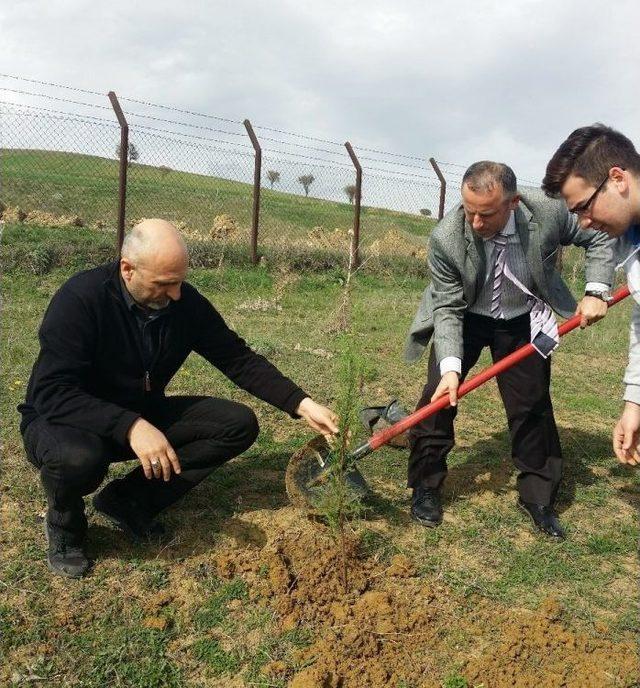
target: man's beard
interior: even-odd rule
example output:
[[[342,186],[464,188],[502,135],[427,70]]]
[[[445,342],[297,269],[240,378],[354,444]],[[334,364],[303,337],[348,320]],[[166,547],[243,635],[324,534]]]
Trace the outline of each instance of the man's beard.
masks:
[[[161,301],[151,301],[143,298],[136,288],[132,288],[130,283],[127,287],[132,297],[141,307],[152,310],[161,310],[165,308],[169,305],[171,300],[167,297]]]
[[[167,299],[162,302],[149,302],[144,304],[144,306],[150,309],[155,310],[161,310],[165,308],[170,304],[171,300],[167,298]]]

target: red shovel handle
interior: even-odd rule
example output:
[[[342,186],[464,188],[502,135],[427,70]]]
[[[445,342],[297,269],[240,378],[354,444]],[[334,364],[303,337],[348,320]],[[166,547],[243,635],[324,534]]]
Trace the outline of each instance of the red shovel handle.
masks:
[[[449,406],[449,396],[446,394],[438,399],[419,409],[402,420],[387,428],[374,434],[367,443],[352,453],[359,458],[387,443],[395,437],[424,419]],[[528,343],[463,383],[458,390],[458,398],[462,397],[494,377],[515,365],[536,351],[533,345]],[[563,336],[580,325],[581,315],[575,315],[558,327],[559,336]],[[627,297],[631,293],[626,285],[616,291],[608,305],[612,306]]]

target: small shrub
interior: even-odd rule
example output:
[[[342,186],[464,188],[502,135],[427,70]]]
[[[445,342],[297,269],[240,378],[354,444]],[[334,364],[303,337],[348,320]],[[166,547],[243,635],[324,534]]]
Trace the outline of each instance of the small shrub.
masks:
[[[54,247],[43,245],[38,245],[33,248],[31,252],[27,254],[24,266],[32,273],[36,275],[43,275],[48,273],[55,267],[57,255]]]

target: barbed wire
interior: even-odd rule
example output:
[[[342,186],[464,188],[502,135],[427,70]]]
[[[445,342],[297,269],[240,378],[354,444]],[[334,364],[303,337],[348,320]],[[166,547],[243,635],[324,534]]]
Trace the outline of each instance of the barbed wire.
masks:
[[[396,157],[415,160],[422,161],[426,158],[424,158],[417,156],[396,153],[378,150],[364,147],[356,145],[357,150],[379,154],[392,157]]]
[[[51,86],[67,90],[105,97],[107,94],[94,91],[55,83],[18,76],[4,73],[0,73],[0,77],[12,79],[40,85]]]
[[[234,132],[201,125],[193,124],[187,122],[171,120],[141,113],[127,111],[127,117],[137,117],[171,124],[175,124],[186,127],[205,130],[226,134],[232,136],[246,136],[245,132]],[[121,100],[129,100],[124,98]]]
[[[123,101],[132,102],[150,107],[153,107],[170,111],[172,111],[199,117],[221,121],[228,123],[242,124],[242,121],[214,115],[179,108],[150,102],[124,96],[118,96],[118,99]]]
[[[459,168],[464,170],[468,169],[469,165],[464,165],[457,163],[444,162],[440,161],[436,161],[439,166],[445,168],[449,166]],[[522,183],[529,186],[538,187],[540,183],[521,177],[517,177],[518,183]],[[461,178],[465,175],[463,173],[455,172],[449,170],[445,170],[449,176],[453,176]]]
[[[422,166],[422,167],[408,163],[395,162],[380,160],[376,158],[373,158],[358,156],[358,161],[368,161],[385,164],[392,165],[396,165],[408,168],[420,170],[424,172],[427,166]]]
[[[143,125],[137,125],[138,129],[144,129],[144,133],[149,137],[176,144],[210,150],[215,150],[219,152],[231,153],[244,156],[253,157],[253,152],[237,151],[224,149],[214,146],[208,146],[198,143],[192,143],[188,141],[174,139],[161,135],[167,133],[194,139],[198,139],[215,143],[230,144],[231,142],[199,136],[194,134],[188,135],[184,135],[179,132],[168,132]],[[235,143],[234,141],[233,146],[243,146],[247,148],[252,148],[250,144]],[[159,134],[155,133],[147,133],[148,130],[155,132],[160,132]],[[134,133],[135,129],[130,129],[130,133]]]
[[[197,117],[234,124],[244,124],[241,120],[229,118],[125,96],[118,96],[119,100]],[[0,77],[37,85],[62,89],[73,92],[102,97],[106,97],[106,93],[48,81],[30,78],[8,73],[0,73]],[[137,112],[128,112],[127,116],[147,119],[190,128],[206,130],[234,137],[243,137],[245,132],[237,132],[199,125],[183,121],[177,121]],[[0,90],[27,96],[38,97],[64,103],[105,110],[112,110],[111,106],[73,100],[48,94],[0,86]],[[260,124],[254,124],[254,129],[269,131],[286,136],[342,148],[344,144],[330,139],[318,137]],[[382,150],[353,144],[357,150],[376,154],[389,158],[410,160],[424,162],[425,158],[418,156]],[[339,151],[332,151],[294,142],[263,137],[262,140],[282,145],[298,147],[330,155],[339,155]],[[421,166],[372,158],[366,156],[359,159],[384,165],[395,164],[410,169],[422,170]],[[465,170],[468,166],[458,163],[438,160],[437,164],[442,167]],[[519,182],[533,186],[539,186],[538,182],[520,177]],[[447,175],[455,177],[462,177],[459,173],[447,168]],[[177,132],[168,132],[172,134],[181,135]],[[15,104],[25,106],[28,104]]]
[[[254,129],[261,129],[285,135],[326,144],[339,146],[343,147],[345,143],[341,143],[327,139],[320,138],[279,129],[263,125],[253,124]]]
[[[350,172],[355,176],[355,169],[346,165],[330,165],[314,164],[310,171],[314,171],[318,169],[343,172],[344,171]],[[263,158],[263,162],[267,162],[270,165],[277,163],[285,165],[293,166],[297,165],[301,166],[303,164],[296,161],[286,160],[280,158],[268,157],[266,161]]]
[[[246,148],[252,148],[251,144],[240,142],[230,142],[214,138],[199,136],[193,133],[169,131],[138,123],[132,123],[131,128],[132,135],[136,129],[154,133],[148,135],[164,141],[179,144],[185,143],[184,141],[173,139],[169,136],[175,136],[226,145],[239,146]],[[338,169],[354,171],[353,165],[288,151],[266,148],[263,152],[310,160],[321,165],[314,165],[323,169]],[[34,105],[6,103],[13,107],[35,109],[55,113],[57,115],[47,115],[60,120],[83,122],[83,118],[99,121],[115,127],[117,123],[91,115],[75,115],[61,111]],[[397,171],[365,166],[366,172],[379,172],[383,174],[375,176],[380,179],[402,181],[399,177],[409,177],[417,180],[432,181],[430,177]],[[213,150],[226,153],[233,153],[234,151],[213,146],[206,146],[206,150]],[[372,158],[363,158],[363,160],[369,160],[380,163],[385,162]],[[213,128],[196,126],[199,129],[219,131]],[[170,122],[161,118],[149,117],[149,119]],[[279,159],[278,162],[292,164],[292,162]],[[313,147],[304,147],[314,150],[326,151]],[[276,139],[267,139],[276,142],[281,142]],[[204,148],[200,144],[190,144]],[[61,99],[65,102],[70,102],[65,99]],[[105,109],[111,109],[107,105]]]
[[[100,117],[94,115],[84,114],[81,115],[67,112],[46,107],[22,103],[16,103],[9,101],[0,100],[0,105],[6,105],[17,109],[27,108],[65,116],[57,119],[68,119],[71,121],[93,123],[86,120],[95,120],[112,126],[119,127],[117,121]],[[15,114],[36,115],[40,113],[28,113],[18,112]]]
[[[43,98],[54,101],[94,108],[102,109],[112,111],[112,107],[108,106],[62,98],[46,94],[9,88],[0,86],[0,91],[5,91],[22,95],[26,95]]]
[[[436,160],[436,163],[440,166],[451,166],[461,168],[466,170],[469,166],[457,163],[446,162],[438,160]]]

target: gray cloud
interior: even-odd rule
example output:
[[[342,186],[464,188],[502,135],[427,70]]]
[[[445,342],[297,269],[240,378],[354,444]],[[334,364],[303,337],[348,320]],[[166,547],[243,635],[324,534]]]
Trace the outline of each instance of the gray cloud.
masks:
[[[462,163],[485,157],[509,161],[521,176],[539,181],[549,156],[572,128],[597,121],[611,123],[640,144],[640,129],[634,97],[640,83],[640,50],[635,29],[640,19],[640,6],[629,0],[607,5],[593,0],[520,0],[510,3],[481,0],[438,3],[361,0],[305,3],[283,0],[262,3],[238,0],[234,3],[139,1],[85,2],[78,0],[8,2],[0,11],[0,32],[3,37],[3,71],[101,91],[112,89],[129,96],[238,119],[249,116],[254,122],[341,141],[347,138],[360,145]]]

